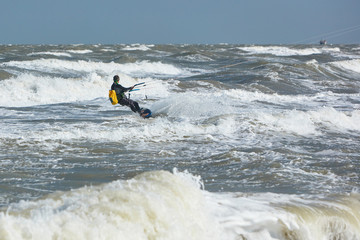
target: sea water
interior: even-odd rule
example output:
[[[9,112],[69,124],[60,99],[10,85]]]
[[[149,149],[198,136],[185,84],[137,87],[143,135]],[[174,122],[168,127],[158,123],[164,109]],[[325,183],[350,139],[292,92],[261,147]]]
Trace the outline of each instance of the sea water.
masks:
[[[133,45],[0,45],[0,239],[360,239],[360,187],[359,169],[360,163],[360,45],[220,45]],[[107,96],[114,75],[119,75],[121,84],[126,87],[142,82],[147,83],[129,96],[143,107],[151,109],[154,117],[144,120],[125,106],[112,106]]]

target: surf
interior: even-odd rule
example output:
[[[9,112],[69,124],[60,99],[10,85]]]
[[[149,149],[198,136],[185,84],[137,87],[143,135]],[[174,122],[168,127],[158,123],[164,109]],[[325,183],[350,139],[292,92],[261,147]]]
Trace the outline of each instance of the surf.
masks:
[[[145,172],[127,180],[119,180],[96,186],[88,186],[69,191],[53,193],[35,201],[25,201],[10,205],[7,209],[0,212],[0,231],[1,239],[52,239],[56,237],[71,239],[173,239],[202,239],[227,240],[243,238],[248,239],[299,239],[303,240],[314,239],[356,239],[360,237],[360,194],[354,193],[347,195],[340,195],[316,199],[306,196],[302,196],[268,193],[212,193],[205,190],[201,177],[174,169],[172,173],[165,171]]]
[[[357,170],[359,155],[359,95],[358,68],[359,49],[357,45],[327,45],[251,46],[226,44],[216,45],[140,45],[0,46],[0,147],[0,185],[4,186],[0,194],[0,236],[26,238],[71,236],[81,239],[115,238],[119,235],[126,239],[136,238],[143,239],[313,239],[358,239],[359,181]],[[137,91],[130,92],[132,98],[142,107],[151,109],[154,118],[143,119],[126,107],[109,104],[108,93],[114,74],[119,75],[125,88],[145,82]]]

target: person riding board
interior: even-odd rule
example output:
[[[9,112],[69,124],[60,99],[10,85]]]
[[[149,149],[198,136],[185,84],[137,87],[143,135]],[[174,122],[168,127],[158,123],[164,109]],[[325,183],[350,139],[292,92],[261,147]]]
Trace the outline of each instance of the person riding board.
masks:
[[[134,86],[127,88],[123,87],[119,82],[120,79],[118,75],[116,75],[113,77],[113,81],[114,81],[111,87],[111,90],[115,90],[119,105],[126,106],[130,107],[133,112],[138,112],[140,115],[141,109],[138,103],[126,97],[125,92],[131,91],[134,87]]]

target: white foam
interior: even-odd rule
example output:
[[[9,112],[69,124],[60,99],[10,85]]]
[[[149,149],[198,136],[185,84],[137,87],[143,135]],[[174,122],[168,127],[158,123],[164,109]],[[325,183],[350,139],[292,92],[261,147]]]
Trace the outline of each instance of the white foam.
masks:
[[[93,51],[89,49],[85,49],[81,50],[68,50],[68,52],[76,54],[86,54],[94,52]]]
[[[0,81],[0,106],[13,107],[18,107],[60,103],[91,100],[97,98],[103,98],[104,100],[108,98],[108,91],[112,83],[112,75],[103,77],[95,73],[91,73],[83,78],[70,78],[66,79],[58,77],[38,76],[30,74],[23,74],[6,80]],[[121,79],[121,83],[126,87],[131,86],[140,82],[144,82],[148,85],[139,87],[140,91],[131,92],[131,97],[140,100],[148,96],[152,98],[168,96],[169,92],[169,84],[163,82],[152,78],[136,79],[123,74],[119,74]]]
[[[173,174],[164,171],[146,172],[128,180],[120,180],[98,186],[85,187],[66,192],[57,192],[36,201],[23,201],[11,204],[5,212],[0,212],[0,235],[4,240],[11,239],[39,239],[44,240],[57,238],[68,239],[172,239],[200,239],[228,240],[237,239],[258,239],[271,240],[292,238],[297,239],[358,239],[360,235],[360,195],[356,192],[346,195],[328,197],[324,200],[308,196],[303,196],[267,193],[213,193],[202,190],[204,186],[200,176],[194,176],[186,172],[179,172],[175,169]]]
[[[277,56],[293,56],[300,55],[304,56],[305,55],[320,54],[322,53],[321,49],[315,48],[295,49],[289,47],[277,46],[253,46],[249,47],[240,47],[237,49],[248,52],[252,54],[271,54]]]
[[[233,89],[222,92],[227,96],[245,103],[251,103],[259,101],[260,102],[267,102],[273,104],[294,104],[298,103],[303,104],[305,101],[309,105],[313,104],[314,101],[322,100],[324,99],[328,100],[329,98],[333,98],[333,94],[329,92],[330,93],[321,93],[314,95],[281,95],[276,93],[272,94],[265,93],[257,91],[253,92],[254,91],[248,91],[240,89]]]
[[[31,53],[27,55],[29,56],[44,55],[49,55],[61,57],[71,57],[71,54],[64,52],[34,52],[36,53]]]
[[[116,50],[114,49],[108,48],[105,48],[101,49],[101,51],[106,52],[116,52]]]
[[[349,131],[359,131],[360,133],[360,110],[356,110],[349,112],[341,112],[336,110],[336,109],[329,107],[325,107],[321,108],[317,111],[310,111],[311,119],[312,117],[313,121],[326,127],[331,130],[344,132]]]
[[[294,110],[291,111],[279,113],[278,114],[270,113],[259,113],[258,120],[263,123],[266,124],[266,128],[272,130],[283,132],[287,132],[294,133],[301,135],[314,135],[318,134],[314,121],[311,119],[311,115],[306,112]]]
[[[318,135],[325,131],[345,132],[350,131],[360,131],[359,122],[359,111],[342,112],[331,108],[319,108],[317,101],[332,98],[337,102],[337,97],[330,93],[324,95],[324,93],[311,96],[291,96],[253,92],[241,90],[227,90],[221,91],[212,89],[201,91],[180,93],[170,92],[172,87],[169,83],[149,78],[136,80],[125,75],[120,75],[125,86],[130,86],[140,81],[149,82],[145,87],[140,87],[141,91],[136,91],[131,93],[132,98],[140,103],[140,107],[149,107],[156,118],[149,122],[139,124],[137,115],[132,113],[127,107],[113,106],[107,102],[107,91],[111,85],[110,76],[105,79],[96,74],[92,74],[85,79],[69,79],[41,77],[26,74],[0,82],[1,95],[0,96],[0,106],[25,106],[90,100],[98,98],[104,99],[102,109],[107,110],[121,110],[130,111],[126,121],[134,120],[134,126],[125,128],[121,126],[110,131],[108,127],[96,124],[90,128],[88,123],[83,127],[69,125],[67,129],[60,131],[50,128],[45,131],[38,132],[34,131],[29,133],[28,139],[40,139],[45,140],[58,139],[66,140],[82,138],[95,139],[102,141],[122,141],[128,139],[128,136],[134,136],[140,141],[172,141],[181,139],[185,136],[192,136],[204,139],[210,137],[215,141],[220,136],[228,136],[227,141],[239,137],[239,131],[247,126],[251,127],[253,123],[248,123],[244,118],[254,119],[261,131],[275,131],[283,133],[294,133],[300,135]],[[279,104],[287,106],[291,104],[302,106],[305,101],[310,110],[267,109],[262,103],[266,101],[272,104]],[[155,102],[147,102],[144,97],[157,98]],[[250,104],[251,108],[246,107]],[[177,119],[174,123],[173,119]]]
[[[309,48],[297,49],[289,47],[279,46],[251,46],[249,47],[238,47],[237,49],[248,52],[251,54],[269,54],[277,56],[306,56],[315,54],[330,53],[338,53],[342,51],[337,47],[333,48]]]
[[[349,70],[358,73],[360,73],[360,59],[355,59],[353,60],[349,60],[339,61],[331,63],[331,65],[341,68],[347,71]]]
[[[87,79],[68,79],[36,76],[29,74],[22,74],[17,77],[8,79],[0,82],[1,90],[0,101],[0,105],[9,107],[10,106],[16,107],[37,105],[44,104],[51,104],[65,102],[88,100],[96,98],[100,96],[106,96],[107,91],[110,87],[110,83],[95,74],[91,74]]]
[[[58,72],[87,72],[85,73],[97,72],[105,74],[114,73],[118,72],[130,75],[139,76],[160,75],[168,76],[177,75],[188,75],[192,74],[189,71],[180,69],[172,65],[159,62],[154,62],[144,61],[124,64],[120,64],[112,62],[108,63],[87,61],[82,60],[76,61],[71,61],[56,59],[36,59],[38,60],[26,61],[12,61],[0,64],[0,66],[18,67],[19,68],[31,70],[36,70],[49,73]]]
[[[136,44],[132,44],[127,46],[126,45],[123,49],[123,50],[132,51],[137,51],[135,50],[143,51],[147,51],[152,49],[150,48],[155,46],[154,45],[150,45]]]
[[[196,182],[197,178],[188,178],[186,174],[182,173],[174,175],[167,172],[160,171],[141,174],[128,181],[117,181],[97,187],[86,187],[68,192],[52,194],[44,199],[33,202],[22,202],[15,204],[5,213],[0,213],[0,234],[3,239],[39,239],[44,240],[57,238],[68,239],[132,239],[136,240],[145,239],[170,239],[174,240],[193,239],[221,239],[220,225],[209,215],[205,204],[205,200]]]
[[[267,240],[284,239],[302,239],[306,240],[311,239],[359,239],[360,233],[359,197],[358,195],[340,197],[335,201],[330,201],[306,199],[298,196],[267,193],[251,194],[243,194],[239,193],[227,194],[210,194],[206,193],[207,199],[211,204],[210,208],[227,234],[227,239],[263,239]]]
[[[37,140],[52,146],[58,145],[58,141],[76,141],[80,139],[88,139],[92,141],[109,142],[115,141],[120,142],[126,141],[147,142],[171,142],[181,140],[190,136],[201,141],[210,139],[217,141],[227,135],[231,139],[238,137],[237,132],[242,125],[238,121],[234,114],[235,110],[227,104],[226,99],[212,99],[206,95],[194,97],[188,94],[172,94],[172,96],[163,98],[150,105],[152,101],[150,103],[139,101],[137,97],[132,95],[132,98],[138,101],[141,107],[149,107],[153,112],[155,119],[143,121],[140,120],[137,114],[131,112],[129,108],[118,105],[113,107],[106,98],[99,99],[98,104],[102,104],[101,109],[104,110],[128,111],[129,113],[123,117],[115,115],[106,122],[102,124],[87,122],[82,122],[75,124],[68,124],[65,129],[61,123],[55,123],[45,128],[33,129],[31,131],[18,133],[20,132],[9,129],[3,132],[5,138],[13,139],[17,141],[20,133],[23,138],[20,142]],[[80,80],[72,82],[69,79],[69,86],[53,84],[52,88],[46,88],[54,79],[36,79],[42,86],[37,90],[40,95],[31,100],[32,95],[27,95],[26,88],[15,102],[26,99],[24,104],[45,103],[60,101],[76,101],[76,98],[86,97],[91,98],[101,93],[106,94],[99,85],[104,84],[102,80],[94,76],[94,83],[86,82]],[[127,124],[120,124],[113,128],[113,121],[121,122],[123,121]],[[70,91],[63,91],[59,94],[55,94],[57,90],[62,89],[73,89]],[[84,87],[88,89],[89,93],[81,93]],[[71,112],[64,112],[63,116],[71,115]],[[211,99],[204,104],[203,98]],[[155,88],[154,91],[159,91],[161,88]],[[168,91],[165,87],[163,91]],[[6,99],[11,96],[5,96]],[[54,105],[53,109],[57,109]]]
[[[192,62],[209,62],[214,61],[214,60],[207,56],[205,56],[201,54],[192,54],[194,55],[181,56],[177,57],[178,59],[187,61]]]
[[[214,93],[207,93],[205,92],[201,93],[197,92],[185,92],[187,93],[172,94],[169,98],[164,98],[160,100],[151,106],[151,109],[158,113],[166,113],[168,116],[173,117],[194,119],[207,118],[217,116],[230,113],[234,113],[234,109],[229,105],[227,104],[226,100],[218,97],[212,97]]]
[[[266,128],[278,131],[282,131],[299,134],[300,135],[316,135],[321,134],[322,131],[343,132],[343,133],[350,132],[359,134],[360,130],[360,110],[355,110],[351,112],[342,112],[330,107],[325,107],[317,110],[305,111],[294,110],[275,113],[258,112],[258,121],[259,121],[267,126]]]
[[[80,138],[95,139],[102,141],[124,141],[130,136],[135,138],[139,141],[169,141],[180,140],[187,136],[192,136],[203,139],[211,138],[215,141],[223,136],[227,136],[228,142],[239,137],[239,131],[247,127],[252,128],[252,123],[247,122],[244,117],[253,118],[261,131],[274,131],[302,135],[318,135],[325,131],[345,132],[350,131],[360,131],[359,122],[359,111],[342,112],[331,108],[319,108],[317,101],[328,101],[332,98],[337,101],[338,97],[331,93],[323,93],[310,96],[301,95],[293,96],[252,92],[237,89],[220,91],[216,89],[198,90],[182,93],[170,92],[173,86],[169,83],[150,78],[136,80],[126,75],[120,75],[125,86],[130,86],[138,82],[147,81],[146,87],[140,87],[141,91],[136,91],[131,93],[132,98],[140,103],[140,107],[149,107],[156,118],[149,122],[139,124],[137,115],[132,113],[127,107],[113,106],[107,102],[107,96],[111,83],[111,76],[104,78],[94,73],[83,79],[69,79],[42,77],[26,74],[0,82],[0,106],[31,106],[36,105],[90,100],[100,98],[104,100],[102,108],[106,110],[129,110],[129,115],[126,121],[135,121],[133,126],[120,127],[111,130],[106,126],[95,124],[90,127],[88,122],[83,126],[69,126],[61,131],[56,131],[56,124],[44,131],[33,131],[29,133],[28,139],[50,140],[75,140]],[[271,112],[262,102],[287,106],[292,104],[301,106],[305,103],[311,110],[291,110],[271,108]],[[145,96],[157,100],[149,102],[145,101]],[[174,123],[173,119],[177,119]]]
[[[317,60],[313,59],[308,61],[307,60],[306,64],[311,65],[313,65],[318,66],[319,64]]]
[[[37,141],[42,142],[49,147],[58,146],[59,142],[66,141],[75,142],[82,139],[86,139],[90,141],[107,142],[125,142],[132,141],[138,150],[142,148],[141,142],[168,142],[181,141],[190,137],[203,141],[207,141],[210,137],[214,142],[223,136],[233,137],[238,128],[235,121],[230,117],[216,122],[213,124],[195,124],[188,121],[183,121],[173,122],[168,119],[159,116],[154,119],[141,121],[135,113],[133,115],[129,110],[129,114],[123,117],[117,117],[115,114],[113,120],[102,124],[83,123],[75,124],[68,124],[66,128],[60,123],[55,123],[45,128],[33,129],[27,132],[20,132],[16,129],[8,128],[3,131],[4,138],[11,139],[19,142],[19,144],[29,141]],[[114,122],[125,124],[119,124],[114,127]],[[20,140],[18,136],[22,136]]]
[[[227,96],[241,102],[245,106],[250,104],[254,107],[248,110],[252,114],[256,114],[251,117],[256,119],[263,124],[270,130],[283,131],[302,135],[321,134],[321,130],[342,132],[351,131],[359,131],[360,127],[359,110],[347,111],[346,112],[337,110],[331,107],[322,107],[319,102],[335,103],[339,104],[341,95],[330,92],[324,92],[313,95],[295,95],[297,96],[287,95],[269,94],[258,92],[253,92],[237,89],[233,89],[222,92],[226,94],[220,98]],[[275,104],[287,106],[291,105],[295,106],[304,107],[305,102],[308,109],[310,110],[281,110],[273,109],[269,111],[263,106],[263,102],[267,102],[270,104]],[[262,104],[255,104],[258,100]],[[221,94],[217,92],[214,96]],[[259,109],[255,107],[259,105]],[[227,101],[232,101],[228,99]]]
[[[142,62],[140,62],[123,64],[122,68],[121,70],[125,73],[131,75],[131,74],[136,75],[143,74],[141,75],[155,74],[167,76],[191,75],[192,74],[188,71],[181,69],[169,64],[165,64],[160,62],[158,62],[140,61]]]

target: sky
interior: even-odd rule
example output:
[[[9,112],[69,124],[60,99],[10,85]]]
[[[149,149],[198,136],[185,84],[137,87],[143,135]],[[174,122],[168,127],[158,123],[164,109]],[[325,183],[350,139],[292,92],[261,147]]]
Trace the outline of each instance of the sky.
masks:
[[[129,44],[133,43],[152,44],[214,44],[219,43],[242,44],[316,44],[322,39],[326,39],[329,44],[360,44],[360,0],[209,0],[0,0],[0,44]]]

